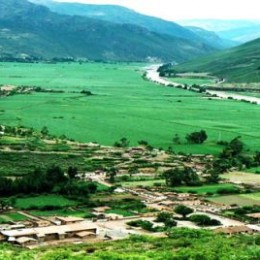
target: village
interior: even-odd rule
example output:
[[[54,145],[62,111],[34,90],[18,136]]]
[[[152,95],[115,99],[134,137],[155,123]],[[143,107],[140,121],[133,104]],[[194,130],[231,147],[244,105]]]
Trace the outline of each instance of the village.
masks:
[[[213,230],[217,233],[223,233],[228,235],[244,233],[256,233],[260,232],[259,220],[260,216],[258,212],[253,211],[245,214],[246,219],[238,219],[232,216],[228,216],[224,213],[238,209],[240,205],[222,202],[220,194],[216,193],[223,187],[233,188],[242,192],[250,187],[252,194],[260,189],[257,181],[244,183],[234,184],[229,180],[223,178],[218,185],[205,185],[185,188],[179,187],[175,189],[165,186],[165,180],[162,173],[175,168],[192,168],[201,179],[205,178],[206,169],[213,163],[214,155],[190,155],[176,154],[162,150],[151,148],[146,144],[141,144],[136,147],[113,147],[103,146],[93,143],[83,144],[70,141],[65,142],[70,147],[70,151],[62,152],[49,151],[56,141],[44,140],[45,150],[28,151],[25,144],[22,151],[34,156],[70,154],[80,157],[87,153],[84,164],[91,164],[89,170],[78,170],[75,180],[85,183],[95,183],[104,189],[89,198],[94,206],[90,207],[90,218],[81,217],[68,213],[60,215],[58,211],[46,215],[45,211],[38,212],[36,215],[34,211],[19,209],[14,206],[4,208],[0,215],[0,219],[9,213],[19,214],[25,217],[25,220],[13,220],[0,224],[0,241],[24,247],[31,248],[40,246],[101,241],[114,240],[126,238],[133,234],[148,235],[158,237],[166,235],[167,229],[161,229],[165,224],[156,220],[161,213],[168,213],[176,224],[173,228],[183,227],[195,229],[205,228]],[[191,220],[191,215],[206,215],[209,219],[217,221],[218,225],[199,225]],[[139,203],[145,211],[132,208],[127,212],[118,208],[116,204],[122,203],[132,200]],[[1,153],[15,154],[20,153],[15,150],[13,144],[5,144],[1,146]],[[188,208],[192,211],[184,218],[174,210],[180,205]],[[138,226],[134,226],[130,223],[139,221],[149,223],[154,230],[150,231]],[[19,132],[20,143],[25,140],[24,130]],[[200,188],[206,190],[202,193],[198,192]],[[72,213],[78,209],[70,207]],[[260,203],[253,200],[252,205]],[[214,201],[215,197],[221,201]],[[211,190],[216,186],[216,191]],[[154,231],[156,227],[160,229]],[[238,193],[237,197],[242,196]]]
[[[33,216],[25,212],[20,212],[28,217],[28,221],[21,221],[10,224],[0,225],[0,241],[7,242],[24,247],[31,248],[40,246],[64,244],[65,243],[75,243],[92,242],[123,239],[132,234],[145,234],[155,236],[165,236],[165,232],[149,232],[138,227],[131,227],[128,223],[133,220],[150,221],[155,226],[163,224],[155,221],[157,215],[161,212],[167,212],[172,214],[177,220],[177,227],[186,227],[194,229],[203,228],[209,228],[213,230],[217,233],[223,233],[228,235],[239,234],[256,233],[260,232],[260,226],[256,224],[246,223],[222,216],[221,211],[232,208],[224,204],[210,202],[195,194],[170,192],[159,192],[157,188],[129,188],[119,187],[114,190],[114,194],[130,194],[140,199],[151,211],[149,212],[132,216],[125,216],[114,213],[107,213],[111,208],[108,206],[102,206],[94,208],[92,213],[94,217],[91,220],[78,217],[65,217],[59,216],[45,217]],[[222,225],[207,227],[201,227],[195,224],[188,219],[182,220],[180,215],[176,214],[173,209],[179,205],[184,205],[192,209],[194,214],[204,214],[219,221]],[[88,174],[84,177],[110,185],[106,179],[101,177],[100,172]],[[258,214],[248,214],[259,222],[260,215]]]

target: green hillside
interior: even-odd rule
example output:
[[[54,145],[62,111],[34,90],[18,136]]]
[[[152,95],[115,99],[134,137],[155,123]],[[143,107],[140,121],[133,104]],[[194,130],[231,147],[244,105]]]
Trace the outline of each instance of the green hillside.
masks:
[[[190,62],[184,63],[178,66],[174,67],[174,70],[182,71],[208,72],[219,77],[219,78],[223,78],[228,82],[260,82],[260,38],[250,42],[234,48],[216,53],[214,54],[197,59]]]
[[[145,28],[134,25],[126,24],[117,24],[80,16],[70,16],[57,14],[52,12],[47,8],[43,6],[32,4],[25,0],[11,0],[7,1],[0,1],[0,56],[2,60],[12,57],[20,58],[31,57],[36,57],[42,59],[58,57],[86,58],[92,60],[142,61],[154,60],[157,61],[184,61],[210,52],[215,49],[202,43],[195,44],[186,39],[160,34],[152,32]]]
[[[121,6],[105,4],[107,5],[102,5],[74,3],[57,2],[50,0],[29,0],[32,2],[46,6],[52,11],[57,13],[69,15],[78,15],[98,19],[115,23],[120,24],[132,24],[143,27],[151,31],[162,34],[166,34],[175,37],[183,38],[189,40],[196,46],[199,44],[205,44],[213,47],[219,49],[223,49],[229,47],[236,45],[230,45],[230,42],[224,41],[220,39],[214,39],[210,36],[205,36],[205,33],[195,32],[187,28],[183,27],[176,23],[171,21],[167,21],[159,18],[153,17],[138,13],[133,10]]]
[[[218,49],[223,49],[230,46],[229,44],[221,46],[215,41],[209,39],[205,40],[199,33],[195,33],[187,28],[183,27],[178,24],[173,22],[135,12],[135,11],[121,6],[113,5],[99,5],[91,4],[71,3],[67,3],[57,2],[50,0],[29,0],[32,2],[46,6],[52,11],[57,13],[69,15],[78,15],[110,22],[120,24],[131,24],[143,27],[151,31],[162,34],[166,34],[175,37],[186,39],[192,42],[195,46],[199,44],[205,44],[211,46],[213,46]]]

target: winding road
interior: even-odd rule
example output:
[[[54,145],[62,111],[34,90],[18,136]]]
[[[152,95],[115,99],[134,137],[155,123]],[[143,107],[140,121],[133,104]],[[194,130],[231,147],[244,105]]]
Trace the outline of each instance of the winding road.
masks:
[[[206,93],[212,96],[225,99],[232,99],[241,101],[245,101],[257,104],[258,105],[260,105],[260,98],[243,95],[225,92],[224,91],[206,90]],[[146,78],[151,81],[156,83],[159,84],[166,86],[176,87],[177,85],[180,86],[180,85],[184,87],[184,85],[177,83],[172,82],[166,79],[160,77],[158,71],[157,73],[157,69],[162,65],[153,65],[145,68],[146,72]]]

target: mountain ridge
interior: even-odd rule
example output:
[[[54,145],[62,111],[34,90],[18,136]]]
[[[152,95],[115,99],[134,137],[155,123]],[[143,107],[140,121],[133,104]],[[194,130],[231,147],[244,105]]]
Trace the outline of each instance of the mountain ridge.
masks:
[[[92,60],[131,61],[147,61],[151,60],[162,61],[172,61],[181,62],[213,51],[216,49],[203,43],[190,43],[188,40],[163,34],[159,34],[138,26],[129,24],[117,24],[80,16],[71,16],[58,14],[51,12],[48,8],[41,5],[36,5],[25,0],[10,0],[6,1],[0,1],[0,58],[15,56],[16,57],[34,57],[50,59],[57,57],[65,57],[80,58]]]
[[[107,21],[119,24],[131,24],[143,27],[151,31],[162,34],[167,34],[174,37],[184,38],[190,41],[196,45],[197,43],[209,45],[217,49],[222,49],[226,48],[231,47],[230,43],[224,41],[220,44],[205,38],[205,34],[201,35],[178,24],[172,21],[168,21],[161,18],[154,17],[142,14],[137,12],[133,10],[122,6],[106,4],[103,5],[75,3],[60,2],[56,2],[51,0],[30,0],[30,1],[38,3],[48,7],[52,11],[60,14],[73,15],[78,15],[91,18],[95,18],[100,20]]]

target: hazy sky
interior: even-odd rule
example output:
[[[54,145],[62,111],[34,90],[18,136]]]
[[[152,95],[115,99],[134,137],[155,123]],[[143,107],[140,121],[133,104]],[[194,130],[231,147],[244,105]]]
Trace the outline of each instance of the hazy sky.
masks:
[[[113,4],[125,6],[133,9],[142,13],[159,17],[170,20],[191,19],[195,18],[204,19],[210,18],[221,19],[260,19],[260,0],[54,0],[61,2],[78,2],[96,4]]]

